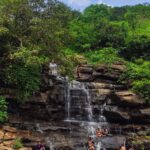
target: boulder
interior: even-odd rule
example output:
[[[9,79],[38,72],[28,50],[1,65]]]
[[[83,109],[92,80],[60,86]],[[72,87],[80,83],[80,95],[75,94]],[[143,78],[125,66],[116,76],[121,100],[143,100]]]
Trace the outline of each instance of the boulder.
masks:
[[[3,139],[4,135],[4,133],[1,129],[0,131],[0,140]]]
[[[144,104],[144,100],[142,98],[136,94],[130,91],[118,91],[120,92],[115,92],[115,98],[114,99],[118,104],[119,105],[132,107],[133,106],[139,106],[143,104]]]
[[[8,141],[4,141],[3,144],[4,146],[9,147],[13,147],[14,143],[14,140],[10,140]]]
[[[112,64],[111,67],[112,70],[116,70],[120,72],[121,73],[125,72],[127,69],[125,65],[121,64]]]
[[[92,74],[82,73],[80,73],[80,74],[77,78],[78,81],[83,82],[89,82],[93,81],[93,79]]]
[[[129,114],[127,110],[119,108],[120,107],[114,106],[106,106],[104,112],[104,114],[108,120],[108,121],[113,122],[125,122],[131,119]]]
[[[1,146],[0,145],[0,150],[13,150],[11,147]]]
[[[91,67],[82,67],[84,66],[80,67],[79,66],[78,70],[80,73],[84,73],[91,74],[93,73],[93,68]]]
[[[12,140],[16,138],[16,133],[6,132],[3,138],[5,140]]]
[[[3,131],[15,133],[17,132],[16,128],[8,126],[3,126]]]
[[[134,109],[131,113],[132,119],[136,122],[143,124],[146,124],[144,123],[149,124],[150,122],[150,108],[144,108],[142,109]]]
[[[41,92],[36,94],[32,96],[31,96],[29,101],[31,102],[42,103],[46,104],[48,100],[48,94],[46,93]]]

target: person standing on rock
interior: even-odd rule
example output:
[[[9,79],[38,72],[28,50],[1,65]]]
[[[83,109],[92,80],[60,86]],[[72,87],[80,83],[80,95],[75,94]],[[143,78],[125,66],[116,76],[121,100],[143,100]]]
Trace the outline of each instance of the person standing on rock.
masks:
[[[53,59],[52,62],[49,63],[49,75],[52,75],[57,76],[58,74],[58,69],[57,65],[54,61]]]
[[[96,132],[96,136],[99,137],[103,136],[102,129],[97,128]]]

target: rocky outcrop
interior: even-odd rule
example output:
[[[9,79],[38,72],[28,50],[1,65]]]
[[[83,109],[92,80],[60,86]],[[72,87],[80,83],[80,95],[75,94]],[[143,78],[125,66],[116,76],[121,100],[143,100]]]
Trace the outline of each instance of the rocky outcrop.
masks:
[[[17,130],[19,129],[12,127],[8,126],[4,126],[0,128],[0,149],[3,150],[13,150],[13,146],[14,147],[16,143],[16,139],[22,139],[23,137],[27,137],[26,138],[31,136],[32,135],[28,132],[30,131]],[[28,147],[23,147],[25,148],[19,148],[19,150],[32,150],[32,148],[30,147],[26,148]]]
[[[118,64],[113,64],[109,66],[105,65],[102,65],[95,67],[89,65],[85,65],[79,66],[78,71],[79,69],[79,75],[77,79],[79,81],[86,82],[90,91],[94,108],[99,108],[95,105],[100,105],[106,103],[107,105],[105,106],[104,113],[107,118],[110,122],[119,122],[130,123],[128,122],[137,123],[141,123],[145,124],[146,122],[148,125],[150,119],[149,115],[150,115],[149,109],[150,105],[145,105],[145,103],[143,99],[138,95],[132,92],[128,89],[128,85],[119,82],[121,75],[127,70],[125,66],[121,63],[116,63]],[[91,78],[86,78],[88,76]],[[98,112],[97,109],[96,112]]]
[[[102,80],[101,81],[105,80],[105,82],[113,82],[117,81],[120,77],[120,74],[124,72],[125,70],[126,72],[126,67],[122,64],[114,64],[110,66],[106,65],[102,65],[98,66],[95,68],[93,66],[89,65],[83,65],[79,66],[77,70],[78,70],[79,73],[78,74],[77,80],[80,81],[84,82],[87,81],[98,81]]]
[[[116,97],[115,97],[118,104],[119,105],[123,106],[127,106],[132,107],[133,106],[134,107],[139,106],[145,103],[144,102],[144,101],[141,97],[134,93],[130,91],[117,91],[119,92],[115,92]]]
[[[46,73],[42,74],[43,80],[41,87],[41,90],[36,93],[34,93],[32,97],[30,97],[29,101],[23,104],[19,104],[13,101],[13,96],[7,96],[9,103],[9,118],[8,123],[17,128],[8,128],[7,126],[0,130],[0,136],[3,140],[2,146],[8,146],[13,145],[14,140],[16,137],[20,137],[24,143],[25,147],[33,147],[39,139],[44,141],[45,146],[50,145],[55,139],[55,147],[58,149],[74,149],[74,147],[84,147],[84,145],[87,141],[86,132],[85,130],[79,130],[80,127],[77,122],[69,124],[71,123],[64,124],[64,120],[66,120],[68,115],[70,115],[70,118],[87,121],[89,116],[88,117],[87,113],[89,109],[89,104],[91,105],[93,111],[94,121],[99,121],[99,117],[104,114],[110,124],[112,128],[110,130],[111,134],[118,134],[118,132],[114,132],[114,127],[112,126],[116,123],[120,124],[116,127],[119,128],[121,123],[122,124],[128,125],[133,124],[138,124],[138,127],[134,128],[130,127],[123,127],[123,128],[120,134],[130,137],[127,132],[136,131],[138,132],[132,134],[137,134],[141,131],[145,131],[149,130],[150,118],[150,106],[145,104],[143,99],[138,95],[130,91],[127,85],[120,82],[119,81],[121,75],[126,69],[123,64],[119,63],[120,64],[114,64],[110,66],[103,65],[95,67],[91,65],[82,65],[78,67],[77,72],[77,79],[76,83],[70,83],[68,79],[64,77],[51,76]],[[70,132],[73,132],[73,137],[70,137]],[[70,131],[70,125],[71,125],[74,130]],[[91,103],[86,104],[89,98]],[[83,139],[82,143],[77,139]],[[46,139],[49,137],[54,137],[51,139]],[[69,114],[67,113],[69,108]],[[147,127],[143,127],[144,124]],[[17,129],[17,134],[15,130]],[[78,142],[75,144],[74,142]]]

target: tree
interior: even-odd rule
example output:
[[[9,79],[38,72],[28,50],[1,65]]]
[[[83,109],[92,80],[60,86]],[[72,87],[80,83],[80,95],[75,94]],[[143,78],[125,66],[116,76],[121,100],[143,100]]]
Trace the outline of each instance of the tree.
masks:
[[[0,39],[2,39],[0,42],[1,44],[0,49],[2,52],[1,57],[2,57],[0,66],[2,67],[4,72],[0,73],[0,77],[4,76],[1,80],[2,83],[13,88],[17,91],[20,100],[27,99],[31,94],[39,89],[40,83],[40,77],[41,69],[42,65],[52,59],[61,61],[62,60],[58,57],[63,54],[62,48],[63,49],[67,43],[66,40],[69,39],[68,32],[68,26],[72,18],[76,17],[75,12],[72,12],[67,6],[60,2],[51,0],[6,0],[1,2],[0,9],[1,24]]]
[[[125,18],[126,18],[129,24],[129,26],[133,29],[131,30],[135,30],[137,25],[138,21],[137,17],[135,13],[134,13],[129,12],[125,14]]]

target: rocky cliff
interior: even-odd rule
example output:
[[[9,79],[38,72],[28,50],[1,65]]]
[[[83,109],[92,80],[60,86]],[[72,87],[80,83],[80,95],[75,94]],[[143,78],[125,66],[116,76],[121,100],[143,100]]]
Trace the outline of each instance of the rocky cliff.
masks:
[[[87,120],[87,111],[85,105],[86,98],[84,90],[80,90],[84,87],[79,87],[83,84],[76,85],[80,88],[70,88],[70,82],[66,77],[59,77],[48,75],[48,71],[45,70],[42,75],[42,79],[43,79],[40,91],[36,93],[34,93],[32,97],[30,97],[29,101],[23,104],[17,104],[12,95],[7,96],[9,103],[9,119],[7,125],[14,127],[13,131],[18,130],[17,132],[7,131],[5,126],[1,127],[1,144],[0,146],[11,147],[14,143],[15,138],[19,136],[22,140],[25,146],[34,148],[34,146],[39,139],[43,141],[47,147],[51,147],[53,142],[55,141],[55,148],[60,149],[74,149],[74,142],[75,140],[82,148],[82,144],[86,142],[87,138],[83,134],[87,131],[81,131],[76,123],[71,123],[73,130],[72,130],[74,137],[70,137],[70,129],[68,123],[63,121],[67,118],[68,112],[68,98],[71,99],[71,105],[69,111],[69,115],[75,118],[79,118],[83,120]],[[103,65],[95,67],[91,65],[82,65],[77,68],[76,83],[72,83],[74,84],[83,83],[85,89],[87,89],[91,100],[90,102],[93,112],[94,120],[98,122],[99,120],[99,116],[103,113],[110,125],[110,133],[117,136],[122,135],[126,136],[130,140],[136,139],[137,144],[135,145],[142,144],[137,142],[138,141],[142,142],[145,146],[145,150],[150,150],[150,142],[149,138],[150,132],[150,105],[144,103],[144,100],[138,95],[129,90],[129,85],[119,82],[121,75],[126,71],[126,67],[122,64],[117,63],[110,66]],[[12,138],[5,138],[8,132],[8,135],[13,134]],[[84,139],[82,143],[80,143],[80,138]],[[68,95],[68,88],[69,90],[70,95]]]

